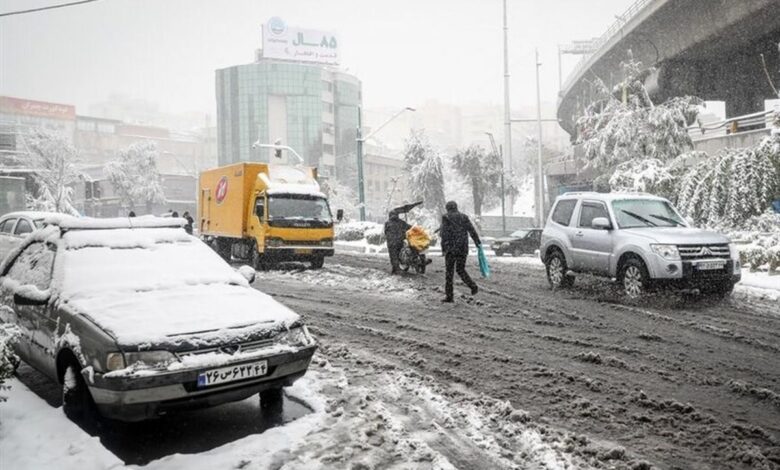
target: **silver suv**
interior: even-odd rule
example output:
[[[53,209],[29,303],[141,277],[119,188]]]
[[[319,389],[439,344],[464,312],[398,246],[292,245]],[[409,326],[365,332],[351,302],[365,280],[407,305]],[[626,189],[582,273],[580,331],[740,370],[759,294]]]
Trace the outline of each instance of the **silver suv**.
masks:
[[[703,293],[724,297],[728,296],[742,277],[738,251],[725,235],[690,227],[669,201],[663,198],[641,193],[608,193],[578,192],[565,194],[558,197],[543,230],[540,251],[540,255],[546,267],[548,281],[553,288],[572,286],[575,273],[588,273],[616,279],[629,298],[638,298],[652,288],[662,286],[698,290]]]

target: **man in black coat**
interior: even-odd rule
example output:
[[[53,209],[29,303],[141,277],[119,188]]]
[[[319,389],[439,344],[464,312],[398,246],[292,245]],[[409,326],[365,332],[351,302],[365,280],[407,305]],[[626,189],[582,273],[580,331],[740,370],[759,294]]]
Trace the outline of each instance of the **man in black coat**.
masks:
[[[397,212],[391,211],[389,214],[389,218],[384,227],[384,232],[391,264],[391,274],[397,274],[399,271],[399,259],[400,253],[404,245],[404,241],[406,238],[406,232],[412,227],[399,217]]]
[[[478,287],[465,270],[465,266],[469,250],[468,241],[469,235],[479,247],[481,242],[477,233],[468,216],[459,212],[455,201],[450,201],[446,203],[447,213],[443,216],[440,230],[442,250],[445,256],[446,273],[445,286],[445,297],[442,302],[453,302],[453,278],[455,270],[465,284],[470,288],[473,296],[478,292]]]

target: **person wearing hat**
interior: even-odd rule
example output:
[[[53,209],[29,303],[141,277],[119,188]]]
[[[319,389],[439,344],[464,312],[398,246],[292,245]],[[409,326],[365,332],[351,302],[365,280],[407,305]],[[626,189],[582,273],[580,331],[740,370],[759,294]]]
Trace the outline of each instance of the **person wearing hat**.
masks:
[[[391,264],[391,274],[397,274],[399,271],[399,257],[404,245],[404,241],[406,237],[406,232],[412,227],[408,223],[400,218],[396,210],[389,211],[389,216],[384,226],[384,232]]]
[[[442,218],[442,222],[440,230],[442,251],[445,257],[445,297],[442,302],[453,302],[454,297],[453,286],[453,279],[455,271],[471,291],[474,296],[478,291],[478,287],[466,271],[465,266],[469,250],[468,241],[469,235],[477,246],[482,245],[479,237],[471,221],[468,216],[458,211],[457,203],[449,200],[446,204],[446,213]]]

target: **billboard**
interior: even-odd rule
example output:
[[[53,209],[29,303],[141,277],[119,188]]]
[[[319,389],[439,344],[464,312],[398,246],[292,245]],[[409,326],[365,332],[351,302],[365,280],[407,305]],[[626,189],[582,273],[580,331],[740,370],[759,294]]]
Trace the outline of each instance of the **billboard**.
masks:
[[[273,17],[262,28],[262,43],[263,57],[278,59],[333,64],[339,64],[339,45],[338,38],[334,33],[294,27],[287,25],[281,18]]]
[[[74,120],[76,115],[75,106],[69,105],[15,98],[4,96],[0,96],[0,112],[11,114],[19,114],[47,118]]]

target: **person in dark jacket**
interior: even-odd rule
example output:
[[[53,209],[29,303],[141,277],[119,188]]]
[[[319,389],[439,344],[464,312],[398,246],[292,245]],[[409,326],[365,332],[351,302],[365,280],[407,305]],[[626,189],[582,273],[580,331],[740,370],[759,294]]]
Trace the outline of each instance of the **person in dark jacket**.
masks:
[[[406,236],[406,232],[412,227],[407,222],[401,219],[396,211],[389,211],[389,217],[384,226],[384,232],[391,264],[391,274],[397,274],[399,271],[399,258]]]
[[[470,235],[476,245],[482,245],[479,237],[469,217],[459,212],[455,201],[448,201],[446,205],[446,213],[442,218],[440,231],[442,251],[445,257],[446,272],[445,285],[445,297],[442,302],[453,302],[453,280],[455,271],[463,281],[471,290],[471,294],[475,295],[478,291],[478,287],[466,271],[465,266],[469,250],[468,239]]]
[[[193,234],[193,226],[194,220],[190,215],[188,211],[185,211],[182,215],[182,216],[187,222],[184,228],[186,232],[187,233],[191,235]]]

